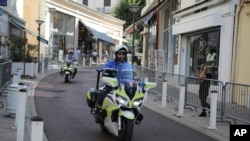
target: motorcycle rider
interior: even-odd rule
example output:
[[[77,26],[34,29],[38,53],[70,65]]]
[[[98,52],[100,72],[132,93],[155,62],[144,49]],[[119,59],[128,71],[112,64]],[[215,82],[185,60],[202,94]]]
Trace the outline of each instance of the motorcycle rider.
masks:
[[[127,63],[127,57],[128,49],[125,45],[121,44],[120,45],[116,45],[114,50],[115,58],[114,60],[110,61],[109,61],[105,63],[103,68],[104,70],[102,74],[103,77],[115,77],[117,66],[122,63]],[[98,96],[96,103],[97,110],[95,114],[99,115],[100,113],[98,112],[100,112],[98,108],[99,107],[102,105],[103,101],[106,96],[113,88],[109,86],[105,85],[99,88],[100,92],[101,91],[99,95]],[[98,122],[99,124],[100,120],[98,117],[96,120],[97,124]]]
[[[74,56],[74,54],[73,50],[69,49],[71,50],[68,50],[65,60],[67,62],[69,62],[73,64],[75,72],[74,70],[74,72],[72,78],[74,78],[77,72],[77,68],[75,67],[74,63],[76,60]],[[61,68],[60,74],[62,74],[62,70]]]
[[[106,62],[104,65],[103,69],[104,69],[102,76],[107,77],[115,77],[115,73],[118,65],[121,63],[127,63],[127,57],[128,49],[125,45],[121,44],[120,45],[116,45],[114,50],[115,58],[114,60]],[[113,89],[112,88],[108,86],[104,86],[104,87],[100,89],[102,89],[102,93],[98,98],[98,104],[101,105],[102,105],[102,103],[108,92],[109,92]]]

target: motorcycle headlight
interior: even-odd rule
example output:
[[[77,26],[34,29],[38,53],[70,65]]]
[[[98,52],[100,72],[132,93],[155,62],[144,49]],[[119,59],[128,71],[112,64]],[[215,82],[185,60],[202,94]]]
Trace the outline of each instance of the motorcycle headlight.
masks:
[[[135,100],[133,103],[133,106],[136,107],[141,106],[143,101],[142,99],[137,99],[139,100]]]
[[[116,99],[117,102],[124,106],[127,106],[128,102],[126,98],[119,96],[117,96]]]

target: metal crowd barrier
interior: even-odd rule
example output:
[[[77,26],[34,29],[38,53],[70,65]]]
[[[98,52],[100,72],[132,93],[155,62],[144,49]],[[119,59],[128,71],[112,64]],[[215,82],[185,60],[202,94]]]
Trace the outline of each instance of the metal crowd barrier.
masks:
[[[206,100],[206,102],[210,105],[211,99],[210,100],[211,93],[216,93],[217,95],[217,115],[218,113],[220,117],[222,117],[223,109],[223,89],[224,85],[222,81],[220,81],[212,79],[200,79],[199,77],[195,77],[190,76],[186,77],[185,98],[185,107],[191,107],[195,109],[196,112],[198,108],[199,109],[202,109],[201,100],[202,96],[201,98],[199,94],[200,90],[200,85],[201,81],[206,81],[210,83],[208,90],[208,96]],[[204,108],[208,111],[210,110],[210,106],[209,106]],[[203,94],[203,92],[200,93]]]
[[[211,105],[211,94],[216,95],[216,100],[217,105],[216,107],[217,121],[223,121],[232,123],[237,124],[243,124],[250,123],[250,85],[235,83],[228,82],[224,83],[220,81],[213,79],[205,79],[201,80],[199,77],[187,76],[176,74],[168,73],[139,66],[135,66],[135,71],[139,77],[144,80],[157,83],[157,87],[151,90],[149,93],[153,93],[155,96],[154,101],[161,100],[165,100],[168,102],[172,102],[178,109],[181,101],[180,98],[183,87],[185,92],[184,109],[190,109],[196,111],[201,110],[203,108],[201,104],[201,98],[199,97],[200,83],[202,81],[209,81],[208,98],[207,96],[206,102]],[[208,112],[210,110],[210,106],[207,106],[206,109]],[[162,101],[162,106],[164,103]],[[163,90],[166,89],[166,91]],[[166,96],[166,98],[163,97]]]
[[[225,85],[223,101],[223,115],[224,117],[232,119],[234,122],[235,123],[239,122],[248,123],[249,125],[250,121],[250,85],[236,83],[226,82]]]

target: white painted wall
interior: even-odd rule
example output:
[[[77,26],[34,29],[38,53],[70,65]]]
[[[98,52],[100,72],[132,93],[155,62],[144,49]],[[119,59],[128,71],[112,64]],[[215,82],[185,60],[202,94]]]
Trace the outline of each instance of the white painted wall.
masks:
[[[24,2],[23,1],[25,0],[16,0],[16,10],[18,17],[23,19],[23,6],[24,8],[23,4]]]

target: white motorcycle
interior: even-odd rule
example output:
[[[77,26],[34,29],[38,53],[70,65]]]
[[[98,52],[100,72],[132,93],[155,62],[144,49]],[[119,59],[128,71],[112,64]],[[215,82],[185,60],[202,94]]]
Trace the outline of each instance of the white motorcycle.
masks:
[[[132,64],[124,63],[119,65],[116,73],[116,78],[104,77],[102,79],[105,85],[113,88],[113,90],[108,93],[100,107],[97,107],[96,102],[98,96],[102,94],[102,87],[98,88],[99,79],[101,71],[98,71],[98,75],[97,84],[96,88],[92,88],[88,91],[87,96],[87,101],[88,105],[91,109],[91,113],[92,113],[96,116],[94,117],[100,119],[99,123],[102,130],[107,131],[111,133],[117,137],[122,141],[131,141],[133,134],[134,124],[140,124],[143,118],[143,116],[140,111],[142,107],[145,92],[152,88],[156,86],[156,83],[150,82],[143,82],[134,77],[134,73],[132,68]]]
[[[61,75],[64,79],[65,83],[69,82],[71,78],[72,79],[73,79],[73,75],[75,72],[75,67],[77,64],[77,62],[65,61],[62,66],[61,69],[60,73]]]

